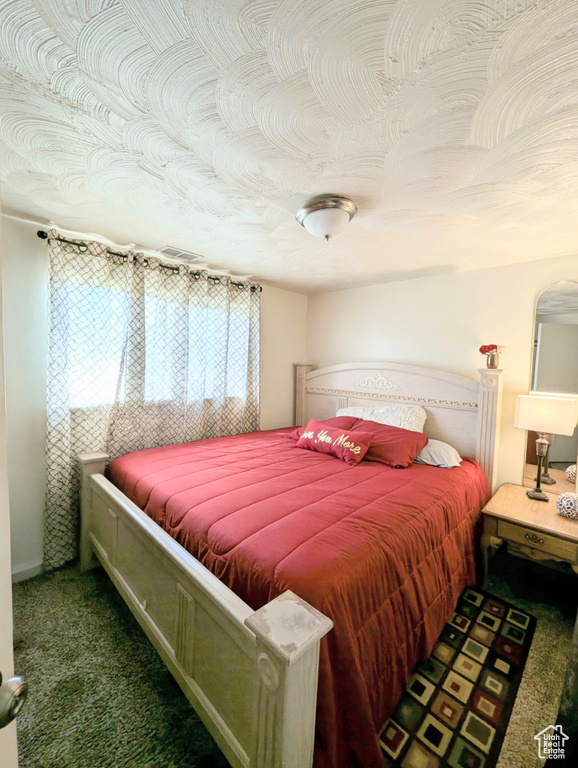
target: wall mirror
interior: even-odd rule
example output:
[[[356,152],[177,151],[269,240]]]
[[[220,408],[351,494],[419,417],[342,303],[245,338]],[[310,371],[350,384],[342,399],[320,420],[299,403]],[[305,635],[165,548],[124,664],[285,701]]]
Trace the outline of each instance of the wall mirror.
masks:
[[[537,299],[534,323],[533,342],[533,355],[530,386],[533,391],[567,394],[578,394],[578,281],[563,281],[546,288]],[[556,494],[567,491],[576,492],[576,483],[567,479],[565,471],[568,466],[576,464],[578,449],[578,428],[571,437],[557,435],[552,438],[541,480],[543,491]],[[528,432],[523,485],[533,488],[536,483],[537,466],[536,449],[536,432]]]

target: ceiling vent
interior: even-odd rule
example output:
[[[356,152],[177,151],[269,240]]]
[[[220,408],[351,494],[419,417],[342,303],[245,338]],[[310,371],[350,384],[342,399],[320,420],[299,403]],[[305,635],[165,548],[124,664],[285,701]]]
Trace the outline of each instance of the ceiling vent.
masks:
[[[171,258],[179,258],[184,259],[188,261],[194,261],[201,260],[203,256],[174,247],[167,245],[163,247],[158,249],[159,252]]]

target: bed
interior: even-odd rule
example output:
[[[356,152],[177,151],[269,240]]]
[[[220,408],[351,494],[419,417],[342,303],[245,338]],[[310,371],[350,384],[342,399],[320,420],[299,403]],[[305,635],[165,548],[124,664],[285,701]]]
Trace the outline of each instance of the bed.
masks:
[[[474,579],[471,529],[488,489],[475,463],[466,461],[458,471],[464,482],[454,482],[438,468],[413,466],[401,471],[365,462],[354,468],[319,454],[305,458],[284,429],[142,452],[118,460],[112,467],[112,482],[103,475],[108,457],[101,454],[82,454],[82,567],[101,562],[233,766],[312,766],[315,745],[315,766],[383,765],[375,734],[380,713],[389,712],[416,663],[426,656],[464,585]],[[296,365],[296,422],[331,418],[339,408],[370,403],[418,403],[427,409],[426,433],[453,444],[463,456],[476,457],[492,485],[502,372],[482,370],[479,382],[433,370],[390,364],[357,364],[316,370]],[[301,499],[307,479],[313,499],[304,513]],[[182,524],[191,508],[198,510],[188,527]],[[318,679],[320,683],[317,734],[315,728]],[[400,489],[412,487],[412,502]],[[382,514],[386,494],[388,515]],[[352,476],[359,489],[351,491]],[[139,474],[134,464],[146,466]]]

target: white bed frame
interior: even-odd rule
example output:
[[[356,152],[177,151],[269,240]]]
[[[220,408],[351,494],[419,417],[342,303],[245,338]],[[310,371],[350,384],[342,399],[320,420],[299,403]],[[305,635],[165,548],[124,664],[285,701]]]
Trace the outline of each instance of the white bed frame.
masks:
[[[312,766],[320,639],[333,628],[330,620],[289,590],[255,612],[231,591],[103,476],[109,456],[101,452],[79,454],[81,473],[81,567],[84,571],[101,563],[140,624],[232,766],[248,768],[307,768]],[[427,410],[426,434],[453,444],[463,456],[476,457],[494,488],[501,394],[501,370],[482,369],[479,382],[444,372],[407,365],[379,363],[357,363],[315,370],[309,365],[296,365],[296,424],[334,416],[338,408],[356,405],[402,403],[422,404]]]

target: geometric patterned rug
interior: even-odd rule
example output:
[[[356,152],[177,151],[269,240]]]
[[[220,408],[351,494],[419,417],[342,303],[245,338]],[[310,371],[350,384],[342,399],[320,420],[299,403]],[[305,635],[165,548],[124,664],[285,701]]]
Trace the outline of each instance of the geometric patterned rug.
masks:
[[[511,714],[536,625],[536,619],[506,602],[480,590],[468,588],[461,595],[455,612],[445,626],[428,660],[416,668],[396,709],[379,734],[380,743],[390,768],[495,768]]]

